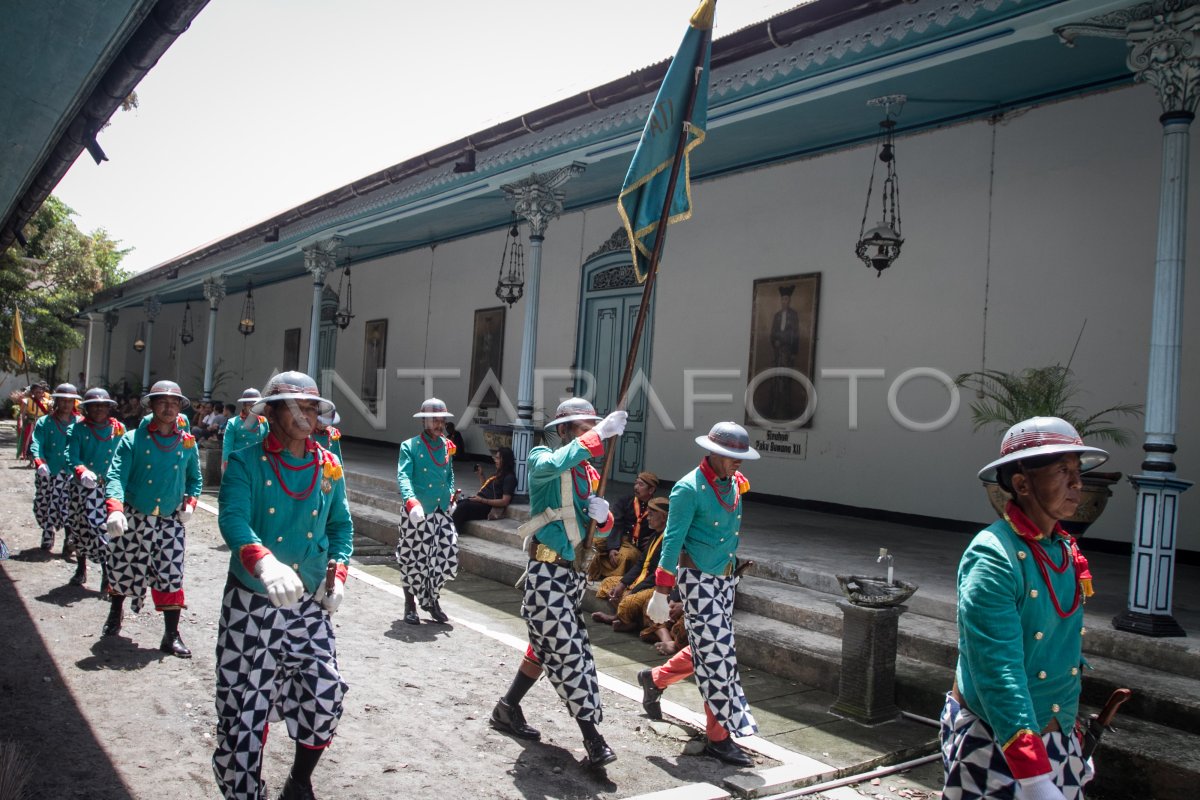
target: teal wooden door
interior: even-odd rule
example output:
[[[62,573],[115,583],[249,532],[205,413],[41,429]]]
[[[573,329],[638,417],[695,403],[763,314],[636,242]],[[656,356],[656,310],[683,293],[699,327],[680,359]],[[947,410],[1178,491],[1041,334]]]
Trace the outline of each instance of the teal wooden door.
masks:
[[[579,347],[578,368],[584,373],[576,383],[577,394],[589,389],[588,375],[593,376],[595,391],[593,400],[598,412],[602,415],[616,408],[622,374],[631,343],[643,288],[637,284],[627,249],[588,261],[585,265]],[[645,388],[631,396],[628,406],[629,419],[625,434],[619,438],[611,478],[623,482],[632,482],[644,467],[647,402]],[[650,356],[653,326],[653,297],[643,330],[634,381],[644,387],[650,378]]]

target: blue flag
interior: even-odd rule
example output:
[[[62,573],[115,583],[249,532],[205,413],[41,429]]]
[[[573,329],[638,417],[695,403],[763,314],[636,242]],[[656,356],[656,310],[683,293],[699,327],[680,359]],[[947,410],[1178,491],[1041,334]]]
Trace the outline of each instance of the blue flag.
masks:
[[[685,121],[684,117],[694,86],[696,94],[680,172],[670,202],[668,224],[687,219],[692,215],[690,191],[690,151],[704,141],[707,115],[711,34],[716,0],[703,0],[691,18],[690,25],[661,85],[619,195],[618,208],[630,241],[638,283],[646,281],[656,236],[656,230],[666,202],[671,169]],[[696,66],[702,67],[698,82],[694,73]]]

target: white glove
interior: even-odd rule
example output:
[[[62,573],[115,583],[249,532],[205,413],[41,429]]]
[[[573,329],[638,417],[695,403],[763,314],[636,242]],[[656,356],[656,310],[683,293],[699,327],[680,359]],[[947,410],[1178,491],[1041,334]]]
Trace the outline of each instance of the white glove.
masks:
[[[593,520],[601,524],[605,523],[608,519],[610,507],[608,501],[602,497],[595,495],[591,495],[588,500],[588,516]]]
[[[670,612],[669,600],[667,594],[656,590],[651,597],[645,608],[644,615],[654,623],[664,623],[669,620]]]
[[[599,435],[601,439],[607,439],[613,437],[622,435],[626,427],[628,416],[628,412],[624,410],[618,410],[611,413],[594,426],[593,431]]]
[[[1030,778],[1019,780],[1019,789],[1016,795],[1017,800],[1065,800],[1065,795],[1055,784],[1050,773]]]
[[[305,588],[303,583],[295,571],[290,567],[284,564],[272,555],[268,554],[258,561],[255,567],[255,574],[265,585],[269,599],[276,608],[295,604],[303,595]]]
[[[128,522],[125,515],[122,511],[112,511],[107,518],[107,527],[109,538],[114,539],[118,538],[128,530]]]
[[[179,514],[180,520],[182,523],[186,524],[191,521],[194,511],[194,506],[184,503],[181,507]]]
[[[343,581],[335,578],[334,583],[333,590],[325,593],[321,601],[322,605],[329,614],[335,613],[338,609],[345,595],[345,587]]]
[[[36,467],[36,473],[37,475],[44,478],[50,476],[50,470],[47,464],[42,464]]]
[[[409,519],[413,524],[421,524],[426,518],[425,513],[420,503],[416,503],[408,513]]]
[[[95,473],[90,470],[85,469],[80,475],[80,479],[81,483],[85,488],[92,489],[96,488],[97,484],[97,477]]]

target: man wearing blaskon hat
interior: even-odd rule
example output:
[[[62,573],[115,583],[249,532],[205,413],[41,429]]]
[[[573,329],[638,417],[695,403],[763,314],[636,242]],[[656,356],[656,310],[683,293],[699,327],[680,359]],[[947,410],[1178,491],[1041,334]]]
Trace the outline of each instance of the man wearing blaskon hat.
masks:
[[[64,556],[68,555],[73,538],[74,522],[70,515],[71,473],[69,469],[69,445],[72,428],[79,417],[75,411],[75,405],[80,397],[74,384],[64,383],[56,387],[51,397],[54,406],[51,413],[39,418],[35,424],[30,444],[29,453],[36,468],[34,506],[35,517],[42,531],[41,547],[42,551],[50,552],[58,528],[64,528]]]
[[[1000,457],[979,471],[981,481],[997,483],[1011,495],[1002,518],[976,535],[965,551],[958,568],[958,617],[959,651],[956,678],[940,718],[946,800],[975,800],[1016,797],[1025,800],[1080,800],[1093,772],[1090,759],[1084,760],[1076,726],[1083,664],[1081,645],[1085,599],[1093,593],[1086,559],[1059,521],[1073,516],[1081,500],[1082,474],[1107,461],[1106,451],[1085,445],[1074,427],[1057,417],[1033,417],[1009,428],[1002,441]]]
[[[125,434],[116,447],[108,472],[105,489],[109,541],[108,571],[111,609],[102,635],[115,636],[121,630],[124,599],[132,596],[135,614],[140,608],[148,585],[156,609],[164,614],[164,635],[159,647],[162,652],[181,658],[191,658],[191,652],[181,638],[178,627],[182,608],[187,607],[183,587],[186,538],[185,526],[194,512],[202,486],[195,436],[180,428],[181,411],[191,404],[175,381],[159,380],[142,399],[142,405],[151,410],[136,429]]]
[[[265,416],[251,413],[251,407],[261,399],[261,394],[257,388],[246,388],[238,402],[238,414],[230,419],[225,427],[222,439],[222,471],[223,473],[233,452],[261,443],[269,431],[269,425]]]
[[[752,759],[731,740],[731,736],[751,736],[759,730],[740,684],[732,619],[735,589],[738,581],[736,552],[739,542],[744,493],[749,490],[749,482],[738,470],[743,461],[759,459],[744,428],[732,422],[719,422],[705,436],[696,437],[695,442],[708,452],[696,469],[679,479],[670,493],[668,518],[656,578],[656,590],[644,613],[652,622],[665,623],[669,618],[668,593],[677,585],[684,609],[689,645],[664,666],[639,673],[638,680],[651,703],[672,681],[669,675],[693,670],[705,703],[707,744],[704,753],[734,766],[752,767]],[[675,659],[691,661],[685,668],[672,669]]]
[[[401,444],[397,469],[397,483],[405,506],[395,556],[400,568],[405,598],[404,621],[409,624],[421,624],[416,609],[417,604],[438,623],[445,624],[450,620],[439,605],[440,589],[458,573],[458,540],[452,517],[456,502],[453,468],[455,446],[445,435],[445,422],[452,415],[443,401],[429,397],[413,416],[422,420],[423,432]]]
[[[107,586],[106,567],[108,544],[106,529],[107,510],[105,505],[104,484],[117,445],[126,432],[124,425],[111,415],[117,404],[105,389],[96,386],[85,392],[81,405],[84,416],[72,429],[69,446],[69,464],[74,473],[72,512],[75,520],[74,531],[78,556],[76,573],[69,582],[75,585],[85,584],[88,559],[100,563],[102,571],[101,591]]]

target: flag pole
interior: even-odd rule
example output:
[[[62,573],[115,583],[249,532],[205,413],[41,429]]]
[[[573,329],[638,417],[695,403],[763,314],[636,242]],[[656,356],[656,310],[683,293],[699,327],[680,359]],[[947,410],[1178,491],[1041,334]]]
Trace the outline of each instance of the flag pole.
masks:
[[[633,375],[658,266],[665,244],[665,233],[670,216],[671,207],[691,127],[691,119],[694,109],[705,57],[711,44],[712,30],[711,25],[704,32],[692,72],[693,79],[679,137],[673,158],[662,212],[657,223],[654,242],[645,282],[619,389],[617,409],[624,409],[628,401],[626,395],[629,390]],[[615,448],[606,447],[597,495],[604,496],[611,470]],[[590,520],[586,536],[576,555],[576,564],[582,564],[581,560],[591,548],[597,526],[596,520]]]

